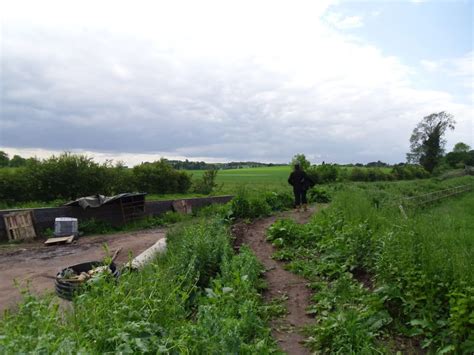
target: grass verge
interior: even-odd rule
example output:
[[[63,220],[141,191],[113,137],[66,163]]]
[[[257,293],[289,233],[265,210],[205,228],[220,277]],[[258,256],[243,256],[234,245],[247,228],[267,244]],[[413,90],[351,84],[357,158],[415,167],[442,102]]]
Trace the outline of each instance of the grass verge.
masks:
[[[395,202],[403,195],[412,195],[449,186],[473,182],[471,177],[454,180],[408,183],[351,185],[333,192],[332,205],[306,225],[299,225],[289,220],[278,220],[269,230],[269,240],[280,249],[273,257],[288,261],[288,269],[308,278],[315,292],[310,312],[316,315],[316,323],[308,328],[309,343],[314,351],[325,353],[378,353],[425,350],[431,353],[472,353],[474,349],[474,253],[474,193],[467,193],[412,212],[408,220],[402,218]]]

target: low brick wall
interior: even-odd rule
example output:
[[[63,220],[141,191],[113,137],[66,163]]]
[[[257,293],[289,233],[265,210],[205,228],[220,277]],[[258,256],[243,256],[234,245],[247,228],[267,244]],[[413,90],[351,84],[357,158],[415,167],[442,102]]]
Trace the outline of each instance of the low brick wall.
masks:
[[[38,232],[48,228],[54,228],[54,222],[56,217],[70,217],[77,218],[79,221],[91,219],[101,220],[110,223],[115,226],[123,224],[122,216],[122,212],[119,204],[112,204],[102,206],[98,208],[89,208],[85,210],[78,206],[70,206],[47,208],[23,209],[0,210],[0,240],[8,240],[6,233],[3,215],[14,212],[27,211],[33,211],[35,222],[35,226]],[[149,201],[145,202],[145,216],[157,216],[169,211],[173,210],[172,205],[175,200],[166,200],[164,201]],[[221,204],[229,202],[233,196],[220,196],[200,198],[195,198],[183,199],[194,208],[203,207],[212,204],[217,203]]]

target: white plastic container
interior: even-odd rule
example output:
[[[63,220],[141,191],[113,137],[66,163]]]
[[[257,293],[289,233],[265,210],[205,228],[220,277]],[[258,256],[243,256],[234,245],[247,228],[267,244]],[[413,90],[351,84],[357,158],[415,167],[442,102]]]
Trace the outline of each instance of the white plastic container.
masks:
[[[59,217],[55,219],[55,228],[54,235],[58,237],[61,236],[68,236],[73,235],[77,236],[78,234],[78,221],[76,218],[66,217]]]

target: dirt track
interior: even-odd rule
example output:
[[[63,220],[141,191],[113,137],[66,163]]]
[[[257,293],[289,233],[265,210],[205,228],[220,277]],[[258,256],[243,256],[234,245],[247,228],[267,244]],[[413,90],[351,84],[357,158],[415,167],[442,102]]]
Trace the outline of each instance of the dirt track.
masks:
[[[15,281],[23,288],[29,281],[31,290],[36,293],[41,293],[54,290],[54,277],[58,271],[68,266],[89,261],[102,260],[105,255],[103,244],[107,244],[111,253],[122,246],[122,250],[116,260],[116,264],[120,265],[128,261],[129,254],[135,256],[152,245],[158,240],[165,237],[166,230],[162,228],[145,231],[98,236],[83,237],[73,244],[68,245],[46,246],[40,241],[32,243],[0,248],[0,312],[6,309],[14,307],[22,298]]]
[[[306,286],[307,280],[284,269],[284,263],[272,259],[272,255],[275,250],[271,244],[266,241],[266,229],[279,218],[291,218],[300,223],[304,223],[308,221],[312,214],[316,212],[316,208],[312,207],[308,212],[298,212],[292,211],[286,212],[267,218],[260,219],[248,225],[242,223],[234,226],[234,232],[237,246],[244,244],[248,245],[254,252],[266,269],[265,276],[267,287],[264,297],[267,302],[273,299],[282,297],[287,298],[285,304],[287,311],[286,316],[272,320],[272,335],[277,341],[281,349],[289,354],[310,354],[310,351],[303,345],[304,337],[301,333],[303,327],[312,322],[312,318],[306,314],[306,309],[310,303],[311,292]],[[325,206],[319,205],[318,209]]]

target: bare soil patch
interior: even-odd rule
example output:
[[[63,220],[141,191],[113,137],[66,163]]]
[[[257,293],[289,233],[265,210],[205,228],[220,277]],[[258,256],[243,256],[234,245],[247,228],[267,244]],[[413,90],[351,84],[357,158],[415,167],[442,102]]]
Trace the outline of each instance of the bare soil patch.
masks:
[[[305,312],[310,303],[311,292],[307,285],[307,280],[284,269],[284,263],[272,259],[272,255],[275,251],[274,247],[266,240],[266,229],[279,218],[291,218],[300,223],[306,223],[315,212],[324,206],[318,204],[318,208],[312,207],[306,212],[287,211],[270,217],[257,220],[251,224],[239,223],[233,227],[236,249],[244,244],[249,246],[264,266],[266,271],[264,275],[267,284],[267,288],[263,296],[267,303],[276,298],[286,298],[285,304],[287,311],[286,316],[271,321],[272,334],[282,350],[289,354],[310,354],[309,350],[303,345],[304,337],[302,333],[302,328],[312,322],[312,318]]]
[[[122,249],[115,262],[118,265],[122,265],[128,261],[130,257],[136,256],[165,236],[166,229],[161,228],[145,231],[111,234],[107,235],[83,237],[69,245],[45,246],[42,241],[12,246],[5,246],[0,249],[0,312],[6,309],[14,307],[21,299],[21,294],[16,283],[22,288],[28,286],[31,291],[38,294],[54,290],[54,278],[57,272],[68,266],[88,261],[101,260],[105,257],[103,244],[107,244],[111,253],[121,247]]]

